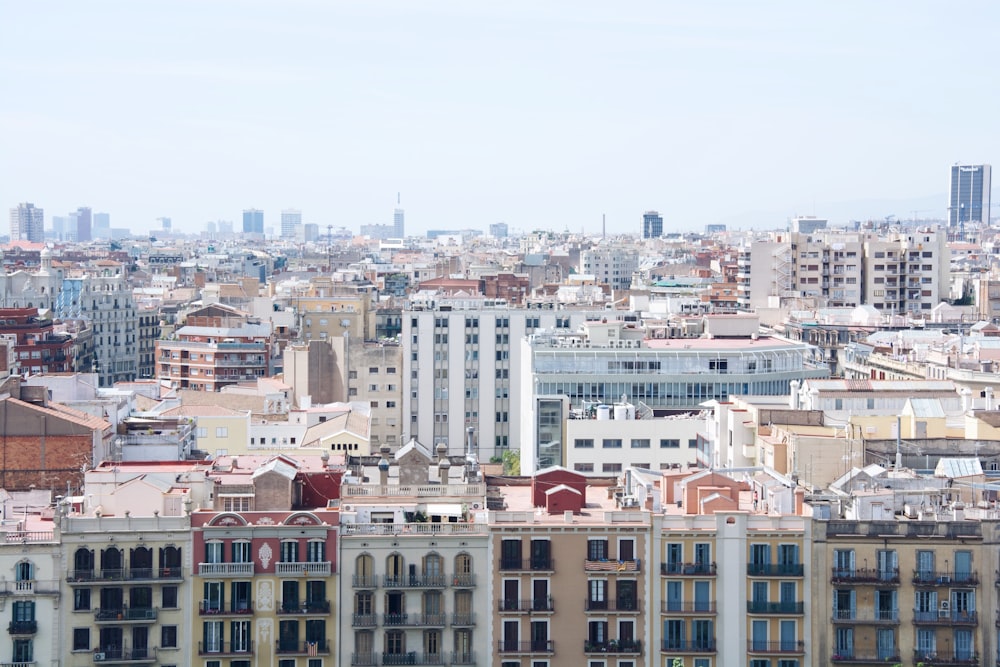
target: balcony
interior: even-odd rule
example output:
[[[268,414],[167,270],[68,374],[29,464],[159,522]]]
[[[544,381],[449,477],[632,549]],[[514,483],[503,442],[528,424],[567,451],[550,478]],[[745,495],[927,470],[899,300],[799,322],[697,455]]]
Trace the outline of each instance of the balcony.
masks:
[[[928,667],[967,667],[978,666],[981,664],[979,656],[975,652],[952,653],[951,654],[915,649],[914,652],[914,664],[922,664]]]
[[[641,571],[641,561],[637,560],[620,560],[616,561],[602,560],[584,560],[584,571],[588,572],[635,573]]]
[[[279,576],[330,576],[332,568],[330,560],[320,562],[279,562],[275,563],[275,573]]]
[[[311,600],[302,602],[294,601],[283,602],[279,605],[278,614],[295,614],[299,615],[320,614],[329,614],[331,606],[329,600]]]
[[[498,643],[498,652],[501,654],[521,654],[544,653],[549,654],[554,653],[554,642],[549,640],[520,641],[514,640],[500,640]]]
[[[476,625],[476,618],[474,613],[470,612],[454,612],[451,616],[451,625],[461,627],[470,627]]]
[[[59,595],[60,582],[57,580],[8,580],[6,581],[0,581],[0,596],[9,595]]]
[[[831,576],[831,583],[841,585],[897,585],[901,582],[898,568],[890,569],[849,569],[833,568]]]
[[[477,664],[475,652],[453,652],[451,654],[451,665],[475,665]]]
[[[498,600],[498,611],[503,612],[554,612],[554,602],[551,596],[547,598],[527,599],[520,600],[514,599],[504,599]]]
[[[378,577],[375,575],[353,575],[352,580],[352,586],[356,588],[378,588]]]
[[[587,599],[585,602],[585,611],[617,612],[618,613],[639,613],[641,610],[641,600],[637,599],[605,600],[591,600]]]
[[[716,563],[707,563],[697,562],[695,563],[661,563],[660,568],[661,575],[667,576],[671,575],[676,576],[716,576],[717,572]]]
[[[253,641],[243,642],[218,642],[198,642],[198,652],[199,656],[242,656],[253,655]]]
[[[199,615],[207,616],[250,615],[254,614],[254,606],[252,601],[232,601],[228,604],[217,601],[202,600],[199,604]]]
[[[787,654],[800,654],[804,653],[804,641],[762,641],[750,640],[747,644],[747,649],[748,653]]]
[[[352,627],[374,627],[377,623],[377,614],[372,613],[366,614],[360,614],[356,613],[352,615]]]
[[[93,657],[95,663],[152,663],[156,662],[156,648],[132,648],[108,647],[94,652]]]
[[[510,559],[501,559],[499,563],[499,568],[501,571],[540,572],[554,572],[554,560],[550,558],[536,558],[528,560]]]
[[[844,609],[833,609],[832,620],[833,623],[863,623],[886,624],[899,624],[899,613],[898,609],[867,609],[859,610],[856,608],[846,608]]]
[[[661,644],[661,651],[669,653],[716,653],[716,639],[710,639],[708,640],[663,640]]]
[[[897,651],[887,651],[880,653],[861,653],[854,651],[849,651],[844,650],[835,652],[831,657],[831,663],[870,664],[879,664],[883,665],[900,663],[901,659]]]
[[[199,563],[199,576],[206,576],[225,577],[246,576],[254,576],[254,564],[250,562],[248,563]]]
[[[941,625],[976,626],[978,623],[978,616],[976,611],[962,611],[942,609],[928,611],[920,611],[914,610],[913,615],[913,623],[916,625]]]
[[[363,653],[351,653],[351,663],[352,667],[372,667],[377,665],[377,655],[373,652],[367,652]]]
[[[801,577],[804,573],[804,565],[800,563],[782,564],[756,563],[748,563],[747,568],[747,575],[752,576],[775,577]]]
[[[446,584],[446,576],[442,574],[425,574],[421,575],[384,575],[382,585],[387,588],[443,588]]]
[[[467,588],[476,587],[476,576],[472,573],[455,573],[452,577],[452,587]]]
[[[295,641],[282,641],[280,640],[275,642],[275,653],[282,655],[303,655],[301,656],[325,655],[329,654],[330,649],[329,642],[325,640],[309,640],[301,642]]]
[[[157,581],[166,580],[179,581],[183,579],[180,566],[173,567],[153,568],[130,568],[125,571],[125,579],[129,581]]]
[[[156,621],[157,617],[157,609],[151,608],[119,608],[117,609],[99,609],[95,611],[94,615],[96,623],[112,623],[116,624],[125,623],[152,623]]]
[[[445,655],[442,653],[423,653],[409,652],[407,653],[383,653],[381,665],[445,665]]]
[[[14,620],[9,623],[8,628],[9,635],[19,636],[33,635],[37,633],[37,621],[33,620]]]
[[[937,571],[926,571],[914,571],[913,578],[913,584],[917,586],[948,586],[956,584],[975,586],[979,584],[979,579],[978,572],[974,571],[959,572]]]
[[[584,652],[590,654],[600,653],[607,654],[641,654],[642,650],[642,645],[640,641],[636,640],[611,640],[607,642],[595,642],[585,641],[584,646]]]
[[[756,601],[752,600],[747,602],[747,612],[754,614],[803,614],[804,602],[778,602]]]
[[[716,603],[711,601],[685,602],[661,600],[661,614],[716,614]]]

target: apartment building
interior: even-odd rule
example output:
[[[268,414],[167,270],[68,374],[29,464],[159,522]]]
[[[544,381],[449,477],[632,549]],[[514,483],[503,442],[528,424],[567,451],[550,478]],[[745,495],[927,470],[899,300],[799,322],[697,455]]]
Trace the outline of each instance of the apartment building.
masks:
[[[580,252],[580,261],[579,268],[581,274],[594,276],[598,284],[607,284],[614,290],[626,290],[630,288],[633,274],[638,266],[638,254],[634,249],[621,246],[597,246]]]
[[[669,667],[710,667],[736,665],[755,667],[800,667],[817,664],[810,646],[811,584],[808,575],[811,550],[809,516],[802,516],[801,494],[787,511],[775,513],[781,495],[796,497],[786,488],[773,489],[754,480],[748,483],[706,471],[697,473],[679,473],[662,481],[660,490],[663,512],[653,520],[659,573],[653,587],[658,606],[650,611],[659,615],[652,632],[660,654],[653,664]]]
[[[908,520],[866,521],[842,520],[819,521],[812,523],[813,562],[812,649],[817,659],[827,664],[854,665],[885,663],[962,666],[992,664],[997,656],[996,597],[993,575],[997,566],[996,521],[934,520]]]
[[[169,339],[157,340],[156,345],[157,376],[160,381],[168,381],[173,388],[206,391],[218,391],[223,387],[270,376],[273,342],[273,332],[270,323],[253,320],[243,313],[219,304],[214,304],[189,314],[186,325],[176,330]]]
[[[586,311],[569,309],[512,309],[489,299],[441,299],[430,302],[411,303],[403,312],[403,380],[401,440],[417,439],[432,444],[447,443],[451,454],[464,450],[468,426],[473,428],[480,455],[484,460],[507,449],[518,447],[522,424],[516,396],[511,393],[524,383],[519,375],[523,366],[521,338],[543,329],[574,330],[588,318]]]
[[[652,515],[638,507],[625,508],[615,499],[612,487],[587,487],[584,475],[554,467],[536,475],[531,486],[508,486],[499,488],[505,506],[490,515],[490,534],[494,576],[491,583],[493,600],[491,664],[503,667],[569,666],[630,667],[660,663],[656,645],[650,643],[656,622],[651,610]]]
[[[492,665],[486,643],[490,635],[490,549],[485,507],[486,490],[473,459],[449,458],[444,443],[437,446],[436,456],[414,440],[390,456],[387,444],[352,479],[373,479],[369,482],[347,482],[342,488],[340,549],[344,572],[339,608],[340,665]]]
[[[886,238],[868,237],[865,241],[864,262],[865,288],[864,301],[880,311],[920,313],[926,314],[950,294],[950,253],[947,246],[947,236],[944,229],[920,229],[910,232],[897,232]]]
[[[191,542],[196,565],[192,568],[191,647],[184,664],[208,667],[266,665],[277,667],[319,667],[335,665],[338,610],[331,604],[338,596],[337,537],[339,513],[325,506],[339,495],[339,474],[333,475],[320,457],[299,457],[294,460],[281,456],[268,458],[242,457],[222,460],[212,468],[215,482],[214,508],[191,513]]]

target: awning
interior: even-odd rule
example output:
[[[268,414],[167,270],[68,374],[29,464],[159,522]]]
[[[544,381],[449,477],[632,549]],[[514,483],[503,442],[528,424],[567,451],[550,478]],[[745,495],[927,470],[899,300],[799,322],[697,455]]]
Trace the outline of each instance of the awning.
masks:
[[[461,504],[429,504],[427,506],[427,516],[461,516],[463,513]]]

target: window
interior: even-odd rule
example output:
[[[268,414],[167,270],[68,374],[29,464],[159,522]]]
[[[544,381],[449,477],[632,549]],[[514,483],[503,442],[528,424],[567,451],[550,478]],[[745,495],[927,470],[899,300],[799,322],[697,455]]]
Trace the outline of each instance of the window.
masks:
[[[228,437],[228,427],[217,427],[215,431],[216,437]]]
[[[78,588],[74,590],[74,611],[83,611],[91,609],[91,593],[90,589],[84,588]]]
[[[574,440],[574,448],[594,448],[594,438],[578,438]]]
[[[378,374],[379,370],[378,367],[369,367],[369,374]]]
[[[163,586],[161,594],[162,596],[161,607],[165,609],[170,609],[177,608],[178,598],[178,586]]]
[[[379,402],[377,401],[371,401],[370,403],[370,407],[372,408],[376,408],[376,410],[379,406]]]
[[[602,442],[602,448],[622,448],[622,439],[613,439],[605,438]]]
[[[603,463],[602,466],[602,472],[609,473],[620,473],[622,470],[622,463]]]
[[[631,448],[650,448],[651,444],[649,438],[632,438],[631,441]]]
[[[386,401],[386,408],[395,408],[396,406],[396,402],[394,401]]]
[[[698,442],[697,438],[691,438],[689,439],[688,440],[688,448],[697,448],[698,446]]]
[[[680,448],[680,439],[660,439],[660,448]]]
[[[574,463],[574,471],[584,473],[590,473],[594,471],[594,467],[593,463]]]
[[[90,649],[90,628],[73,628],[73,639],[72,650],[77,651],[86,651]]]
[[[177,626],[161,626],[161,635],[160,646],[164,648],[177,648]]]

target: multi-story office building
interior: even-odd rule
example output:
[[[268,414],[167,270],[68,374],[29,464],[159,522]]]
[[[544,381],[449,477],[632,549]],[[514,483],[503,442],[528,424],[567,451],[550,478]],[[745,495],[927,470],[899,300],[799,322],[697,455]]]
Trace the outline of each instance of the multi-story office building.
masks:
[[[393,218],[393,238],[401,239],[405,238],[405,214],[404,209],[398,207],[394,209]]]
[[[494,238],[500,239],[501,238],[507,238],[509,234],[509,227],[507,223],[503,222],[496,223],[491,223],[489,227],[489,235]]]
[[[243,211],[243,233],[248,234],[263,235],[264,231],[264,214],[262,210],[254,209],[247,209]]]
[[[571,410],[585,410],[595,405],[605,407],[618,401],[640,404],[655,412],[698,411],[707,400],[726,401],[730,395],[787,395],[793,381],[829,377],[829,368],[815,359],[815,348],[805,344],[757,335],[757,318],[742,316],[711,316],[706,318],[708,337],[695,339],[644,339],[643,333],[622,322],[587,321],[581,332],[535,336],[522,341],[520,384],[514,395],[519,395],[521,470],[525,475],[548,466],[567,463],[565,426]],[[610,438],[606,447],[621,447],[624,439]]]
[[[516,388],[520,386],[521,348],[520,339],[541,329],[573,330],[580,326],[588,315],[582,310],[554,310],[512,309],[484,300],[443,299],[423,310],[413,304],[402,312],[403,369],[402,424],[402,441],[412,438],[435,444],[442,442],[449,444],[449,453],[462,452],[468,427],[474,428],[479,451],[484,460],[509,448],[517,448],[521,427],[521,415],[516,405]]]
[[[89,242],[92,238],[92,212],[90,207],[79,207],[76,212],[72,213],[71,217],[75,218],[75,240],[78,242]]]
[[[364,467],[365,476],[379,483],[347,483],[342,487],[340,548],[344,572],[340,603],[340,665],[492,665],[485,643],[490,636],[489,582],[490,578],[488,526],[485,521],[486,488],[463,458],[449,459],[442,444],[435,455],[413,440],[390,457],[387,446]]]
[[[286,209],[281,211],[281,238],[294,241],[297,237],[302,225],[302,214],[300,210],[292,209]]]
[[[663,219],[657,211],[648,211],[643,214],[642,238],[646,239],[653,238],[660,238],[663,234]]]
[[[21,203],[15,208],[10,209],[10,234],[11,240],[22,240],[39,243],[44,242],[44,212],[42,208],[37,208],[31,203]]]
[[[630,287],[633,274],[638,265],[638,254],[630,248],[619,246],[598,246],[580,252],[580,273],[587,275],[593,275],[599,284],[606,284],[615,290],[626,290]]]
[[[955,164],[951,167],[950,178],[948,217],[949,227],[958,228],[967,223],[980,223],[988,226],[991,212],[991,164],[973,165]]]
[[[269,323],[247,323],[241,326],[225,327],[197,326],[185,326],[175,331],[172,339],[156,341],[157,378],[167,381],[177,388],[207,391],[218,391],[225,386],[245,381],[255,381],[259,378],[268,377],[272,340],[272,331]]]

